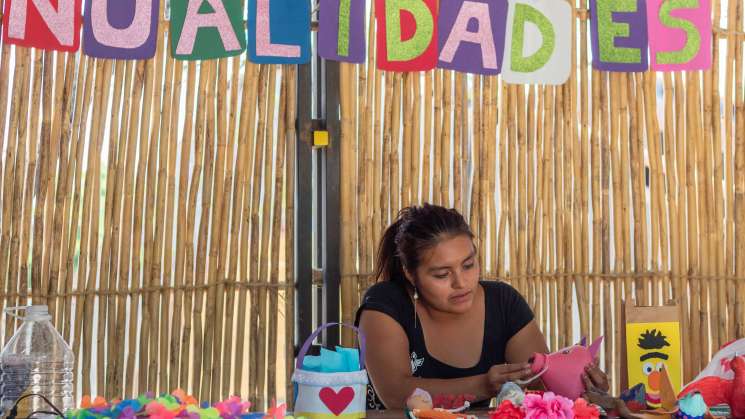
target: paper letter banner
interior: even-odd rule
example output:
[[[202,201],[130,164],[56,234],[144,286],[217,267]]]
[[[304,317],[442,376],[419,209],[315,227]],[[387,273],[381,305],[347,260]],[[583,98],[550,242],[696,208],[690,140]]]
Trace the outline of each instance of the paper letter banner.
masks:
[[[74,52],[78,50],[80,42],[79,36],[81,23],[81,0],[6,0],[3,17],[3,42],[20,46],[51,50]]]
[[[507,0],[450,0],[441,2],[438,19],[438,38],[439,52],[438,67],[476,74],[495,75],[500,72],[504,48],[505,30],[508,8]]]
[[[171,41],[172,53],[175,59],[190,60],[201,60],[228,57],[238,55],[245,50],[245,32],[243,28],[241,0],[171,0],[171,27],[173,34]]]
[[[571,69],[571,36],[572,12],[568,3],[551,0],[511,0],[509,8],[503,69],[501,69],[505,82],[517,84],[563,84],[569,77]]]
[[[712,58],[711,53],[712,22],[710,16],[711,5],[709,0],[648,0],[648,9],[647,14],[649,23],[651,66],[653,70],[671,71],[682,70],[705,70],[711,67]]]
[[[364,63],[366,57],[365,34],[365,12],[366,0],[321,0],[319,14],[318,54],[325,59],[337,61],[357,63]]]
[[[159,0],[86,0],[85,15],[89,17],[84,23],[83,35],[84,39],[83,48],[85,54],[92,57],[116,59],[149,59],[155,55],[157,34],[159,6]]]
[[[376,17],[378,25],[377,44],[377,65],[379,69],[390,71],[425,71],[435,68],[437,60],[437,0],[376,0]]]
[[[626,306],[626,325],[625,330],[627,357],[628,387],[632,388],[640,384],[644,386],[648,404],[658,408],[660,404],[661,376],[660,371],[664,368],[667,372],[675,394],[681,391],[682,375],[682,361],[680,324],[677,306],[647,307],[640,307]]]
[[[304,0],[249,0],[248,9],[249,58],[252,62],[264,64],[301,64],[310,61],[310,5],[308,1]]]
[[[647,25],[645,0],[591,0],[591,39],[593,58],[593,68],[608,71],[633,72],[644,71],[648,68],[647,47]]]

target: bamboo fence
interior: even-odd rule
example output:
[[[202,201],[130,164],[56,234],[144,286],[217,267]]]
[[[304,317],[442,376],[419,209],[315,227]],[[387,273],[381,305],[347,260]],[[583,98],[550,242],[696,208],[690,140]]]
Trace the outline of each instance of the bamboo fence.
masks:
[[[0,229],[0,308],[32,303],[49,305],[56,326],[76,354],[76,393],[120,397],[182,388],[204,400],[221,400],[234,393],[250,399],[261,409],[270,397],[289,395],[288,375],[292,370],[293,291],[292,262],[293,183],[295,142],[296,66],[254,65],[242,57],[199,62],[174,61],[169,55],[168,21],[161,19],[156,57],[146,61],[97,60],[78,54],[47,52],[3,45],[0,55]],[[19,324],[6,315],[0,336],[6,343]]]
[[[342,64],[340,79],[342,123],[342,205],[342,320],[351,322],[362,293],[371,284],[376,242],[401,207],[428,201],[456,208],[467,217],[476,235],[483,278],[509,281],[527,298],[553,350],[586,337],[606,336],[602,359],[617,392],[621,381],[623,304],[660,305],[676,301],[680,307],[686,379],[693,378],[722,344],[745,335],[745,161],[745,90],[743,86],[743,0],[713,1],[713,66],[709,71],[681,73],[606,73],[590,69],[588,0],[573,1],[573,30],[572,75],[564,86],[506,85],[500,77],[469,75],[440,70],[403,75],[376,70],[374,10],[369,16],[369,56],[365,65]]]

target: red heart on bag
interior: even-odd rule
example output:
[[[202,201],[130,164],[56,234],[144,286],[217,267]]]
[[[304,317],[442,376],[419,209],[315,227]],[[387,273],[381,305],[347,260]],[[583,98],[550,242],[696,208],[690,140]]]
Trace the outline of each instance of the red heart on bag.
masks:
[[[325,387],[320,390],[319,396],[321,400],[326,406],[335,416],[339,416],[347,407],[351,403],[355,396],[353,388],[349,387],[345,387],[337,392],[333,389],[329,387]]]

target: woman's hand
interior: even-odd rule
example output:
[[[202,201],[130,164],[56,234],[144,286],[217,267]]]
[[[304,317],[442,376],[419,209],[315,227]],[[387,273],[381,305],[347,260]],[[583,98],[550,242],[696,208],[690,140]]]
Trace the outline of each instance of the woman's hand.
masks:
[[[532,374],[531,368],[529,363],[519,363],[517,364],[507,364],[495,365],[491,367],[487,374],[488,388],[488,394],[498,394],[503,384],[507,382],[525,379]]]
[[[593,362],[585,367],[585,370],[582,376],[586,391],[592,391],[606,393],[609,391],[609,381],[607,375],[599,367],[599,359],[595,358]]]

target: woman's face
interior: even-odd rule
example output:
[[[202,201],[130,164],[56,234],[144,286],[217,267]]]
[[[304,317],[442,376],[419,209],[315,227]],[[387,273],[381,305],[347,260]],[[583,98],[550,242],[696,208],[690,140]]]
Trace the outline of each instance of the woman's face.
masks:
[[[465,313],[472,307],[480,276],[480,269],[474,245],[471,238],[466,235],[459,235],[442,240],[435,247],[425,250],[420,257],[420,264],[416,270],[416,285],[420,295],[429,305],[438,310],[453,313]]]

